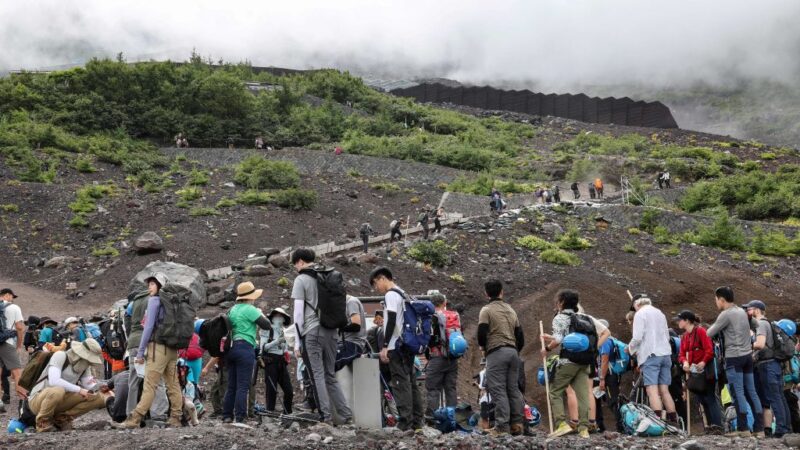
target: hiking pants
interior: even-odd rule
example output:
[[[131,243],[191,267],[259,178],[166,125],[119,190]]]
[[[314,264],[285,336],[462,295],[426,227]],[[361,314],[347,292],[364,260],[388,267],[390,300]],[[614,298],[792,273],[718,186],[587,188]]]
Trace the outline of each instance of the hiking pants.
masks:
[[[10,386],[9,381],[10,371],[4,366],[0,365],[0,370],[2,373],[0,376],[0,388],[2,388],[2,402],[8,404],[10,403]]]
[[[250,390],[255,362],[255,351],[253,345],[246,341],[242,340],[236,340],[226,356],[225,364],[228,371],[228,385],[223,404],[223,418],[229,418],[234,419],[238,422],[242,422],[246,419],[248,410],[248,395]]]
[[[564,408],[564,399],[567,387],[572,386],[576,396],[578,404],[579,424],[580,427],[588,427],[589,400],[588,398],[589,366],[570,363],[558,364],[554,379],[550,386],[550,401],[553,412],[554,423],[566,422],[567,419]]]
[[[422,224],[423,235],[423,239],[428,240],[429,236],[429,226],[427,222],[426,222]]]
[[[738,357],[730,357],[725,359],[725,371],[737,413],[737,427],[738,431],[748,431],[747,410],[746,404],[749,403],[754,417],[753,432],[762,432],[764,429],[763,410],[755,388],[753,372],[754,367],[752,357],[749,355]]]
[[[620,411],[619,397],[620,391],[621,376],[616,374],[608,373],[605,378],[606,390],[606,396],[599,399],[595,399],[596,405],[596,422],[600,431],[610,430],[606,427],[602,410],[603,403],[607,402],[610,409],[615,419],[615,428],[617,432],[624,432],[623,424]],[[591,396],[588,400],[591,401]]]
[[[222,414],[223,410],[223,404],[227,387],[227,373],[224,367],[220,367],[217,373],[217,377],[211,391],[211,399],[213,411],[214,414]]]
[[[773,360],[762,362],[756,366],[755,381],[756,389],[763,408],[771,408],[776,423],[775,434],[780,435],[791,433],[791,428],[789,408],[783,393],[783,372],[780,363],[773,359]]]
[[[134,362],[135,356],[129,356],[128,396],[126,402],[126,415],[130,415],[136,407],[140,399],[144,382],[144,378],[139,377],[134,367]],[[150,415],[151,419],[160,420],[166,420],[169,409],[169,402],[167,398],[165,385],[163,381],[157,386],[155,396],[150,411]]]
[[[362,236],[363,246],[363,253],[368,253],[369,240],[369,236],[368,235],[366,236]]]
[[[500,347],[489,352],[486,357],[486,383],[487,389],[495,406],[495,425],[498,429],[505,430],[511,425],[523,423],[524,401],[518,385],[519,381],[519,367],[520,361],[517,350],[511,347]],[[589,389],[584,386],[584,390]]]
[[[144,417],[153,405],[159,383],[163,380],[169,401],[170,417],[180,419],[182,415],[183,397],[180,387],[177,374],[177,349],[169,348],[161,344],[152,342],[148,344],[146,358],[146,371],[141,399],[133,411]]]
[[[335,364],[337,352],[337,329],[328,329],[320,325],[308,331],[302,339],[303,356],[306,367],[310,369],[312,385],[316,394],[315,400],[324,421],[333,422],[333,407],[342,420],[352,419],[352,412],[346,401],[335,374]]]
[[[434,233],[437,234],[441,233],[442,229],[442,227],[441,222],[439,218],[436,218],[434,221]]]
[[[444,392],[445,398],[444,406],[450,406],[455,407],[457,404],[457,390],[458,360],[449,358],[445,356],[434,356],[429,359],[427,364],[425,385],[427,393],[427,405],[426,416],[432,416],[434,411],[440,407],[442,392]]]
[[[702,406],[707,422],[709,426],[718,426],[722,429],[723,425],[722,412],[720,404],[716,394],[715,389],[711,389],[704,394],[692,394],[694,399],[696,399],[698,404]]]
[[[400,230],[401,229],[393,229],[391,230],[390,239],[390,244],[392,241],[393,243],[396,235],[398,240],[402,240],[403,236]]]
[[[579,190],[575,189],[577,190],[572,190],[574,197],[574,199],[578,199],[580,198],[580,194]]]
[[[421,428],[423,424],[424,414],[424,408],[421,395],[417,385],[416,372],[414,365],[414,357],[401,350],[392,350],[388,352],[389,358],[389,368],[391,375],[391,390],[400,415],[397,427],[402,430]]]
[[[790,419],[792,432],[796,433],[800,432],[800,403],[798,403],[798,398],[796,394],[792,391],[791,387],[784,390],[784,396],[787,402],[788,409],[790,414]]]
[[[267,411],[275,411],[275,407],[277,402],[278,386],[283,391],[283,413],[292,414],[293,388],[285,357],[284,356],[267,353],[263,357],[266,388],[266,405]]]
[[[106,409],[105,398],[101,395],[95,394],[86,399],[77,393],[67,392],[63,387],[48,387],[39,392],[30,400],[29,405],[31,412],[36,414],[37,423],[43,419],[51,419],[58,416],[68,416],[72,419],[98,409]]]

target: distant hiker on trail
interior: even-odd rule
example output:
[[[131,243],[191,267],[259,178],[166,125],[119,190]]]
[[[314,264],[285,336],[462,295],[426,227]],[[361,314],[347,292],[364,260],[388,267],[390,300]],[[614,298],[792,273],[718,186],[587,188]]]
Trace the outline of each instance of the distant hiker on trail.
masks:
[[[588,183],[588,189],[590,197],[590,199],[595,199],[596,197],[596,191],[593,183],[589,182],[591,183]]]
[[[428,240],[429,238],[429,213],[430,207],[426,205],[419,214],[417,218],[417,223],[422,227],[423,233],[423,239]]]
[[[603,197],[604,186],[602,181],[599,177],[594,180],[594,187],[597,197],[597,198],[602,199]]]
[[[552,189],[553,197],[553,201],[556,203],[561,203],[560,190],[559,186],[557,185],[553,185]]]
[[[505,300],[502,283],[498,280],[489,280],[484,284],[485,294],[490,303],[480,309],[477,340],[486,355],[486,383],[489,394],[495,406],[495,427],[488,432],[494,436],[510,433],[518,436],[523,433],[524,400],[518,386],[519,368],[520,363],[519,352],[525,344],[523,331],[515,311]]]
[[[439,235],[442,231],[442,227],[441,220],[445,220],[446,216],[444,208],[440,207],[433,212],[434,218],[434,233]]]
[[[346,315],[348,319],[346,326],[341,329],[341,338],[338,342],[337,347],[337,355],[335,365],[335,370],[337,371],[351,364],[353,360],[360,357],[364,352],[367,346],[367,340],[366,317],[363,305],[357,297],[346,295]]]
[[[426,370],[426,379],[425,383],[427,395],[427,403],[426,416],[432,417],[435,410],[439,408],[443,392],[445,400],[444,406],[456,407],[457,403],[458,358],[463,355],[450,352],[449,341],[449,335],[462,332],[459,312],[447,309],[447,300],[445,296],[437,291],[431,293],[431,300],[436,310],[436,327],[433,331],[432,343],[429,349],[428,362]]]
[[[665,171],[662,175],[664,185],[665,185],[667,189],[670,189],[671,188],[671,184],[670,183],[671,177],[669,171]]]
[[[0,291],[0,363],[2,363],[4,373],[10,373],[15,383],[18,383],[21,375],[22,369],[20,354],[24,351],[23,347],[25,330],[24,319],[21,309],[18,305],[14,304],[14,299],[19,298],[11,289],[5,288]],[[27,391],[17,384],[16,391],[21,400],[27,398]],[[10,394],[7,387],[4,391],[4,397]]]
[[[359,229],[359,234],[362,240],[363,244],[363,252],[364,254],[368,253],[368,249],[370,236],[374,234],[374,231],[369,223],[363,223]]]
[[[543,202],[546,204],[551,204],[553,199],[553,195],[551,191],[548,189],[544,189],[542,193]]]
[[[401,217],[401,219],[397,219],[393,220],[390,224],[390,243],[394,243],[395,237],[396,235],[399,242],[403,237],[401,230],[403,223],[404,225],[404,221]]]
[[[574,199],[576,200],[580,198],[579,184],[578,182],[574,182],[571,186],[571,189],[573,193]]]
[[[343,151],[342,147],[338,146],[334,148],[334,155],[336,155],[337,156],[342,154],[343,152]]]
[[[503,202],[501,193],[495,188],[493,188],[490,195],[491,200],[490,205],[492,212],[499,214],[503,211]]]
[[[290,374],[288,370],[288,347],[284,333],[284,328],[292,325],[291,316],[281,308],[274,308],[268,316],[271,326],[268,330],[259,330],[261,357],[264,369],[266,388],[266,410],[274,413],[277,400],[279,386],[283,393],[283,413],[292,415],[293,390]]]
[[[183,148],[189,148],[189,143],[186,137],[184,137],[181,141],[180,147]]]
[[[181,148],[182,146],[183,141],[184,139],[182,131],[181,133],[178,133],[173,139],[177,148]]]
[[[752,433],[758,438],[764,438],[764,419],[762,406],[757,394],[753,375],[754,369],[752,350],[750,322],[746,311],[734,303],[734,293],[731,287],[725,286],[715,289],[715,301],[717,309],[721,311],[713,325],[708,328],[707,334],[712,340],[721,334],[725,361],[725,371],[731,396],[735,399],[734,403],[737,413],[737,430],[727,434],[728,437],[751,437],[751,432],[748,426],[748,405],[754,419]]]
[[[255,140],[255,148],[259,150],[263,149],[264,147],[264,142],[262,137],[261,136],[257,136]]]

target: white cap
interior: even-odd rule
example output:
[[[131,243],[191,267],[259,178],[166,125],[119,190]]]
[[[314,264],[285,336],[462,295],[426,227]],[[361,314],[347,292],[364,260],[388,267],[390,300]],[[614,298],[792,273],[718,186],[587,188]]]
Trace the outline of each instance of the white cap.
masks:
[[[65,319],[64,324],[66,326],[72,323],[76,323],[79,322],[79,319],[73,316],[71,317],[67,317],[69,318]]]

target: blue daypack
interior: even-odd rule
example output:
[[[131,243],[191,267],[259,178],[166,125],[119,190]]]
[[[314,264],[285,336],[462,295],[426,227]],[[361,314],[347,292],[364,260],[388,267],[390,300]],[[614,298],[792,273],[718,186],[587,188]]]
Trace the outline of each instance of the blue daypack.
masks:
[[[612,350],[609,356],[609,370],[616,375],[620,375],[630,370],[630,355],[625,350],[626,344],[616,338],[610,337],[612,344]]]
[[[94,323],[86,323],[85,328],[88,336],[97,341],[101,348],[104,348],[104,337],[102,332],[98,324]]]
[[[394,288],[391,290],[401,295],[404,299],[403,312],[403,325],[400,336],[401,347],[409,353],[415,355],[423,354],[428,347],[432,334],[432,318],[435,312],[432,302],[425,300],[419,300],[410,296],[401,290]]]
[[[455,407],[443,407],[436,409],[433,413],[433,417],[436,422],[436,428],[443,433],[449,433],[455,431],[457,427],[457,423],[455,415]]]
[[[662,420],[656,418],[655,413],[647,406],[630,402],[619,407],[625,433],[632,436],[647,437],[664,436],[668,431],[666,425]]]

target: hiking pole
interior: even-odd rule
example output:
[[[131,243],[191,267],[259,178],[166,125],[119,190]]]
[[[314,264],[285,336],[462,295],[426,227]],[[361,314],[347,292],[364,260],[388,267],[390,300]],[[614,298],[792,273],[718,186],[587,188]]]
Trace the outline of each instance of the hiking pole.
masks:
[[[549,380],[549,376],[547,368],[547,360],[546,356],[543,356],[543,366],[545,374],[544,379],[545,379],[546,395],[548,414],[548,418],[550,433],[553,433],[554,430],[553,425],[553,421],[551,404],[549,395],[550,393]],[[546,348],[544,339],[543,334],[543,322],[539,320],[540,336],[541,345],[543,350]]]
[[[409,231],[410,221],[410,215],[407,215],[406,228],[406,232],[404,236],[404,245],[407,244],[408,235]]]
[[[691,418],[690,399],[691,393],[688,389],[688,384],[689,374],[686,374],[686,379],[687,383],[685,387],[686,391],[686,428],[687,436],[691,436]],[[689,351],[686,354],[686,361],[689,362]]]

